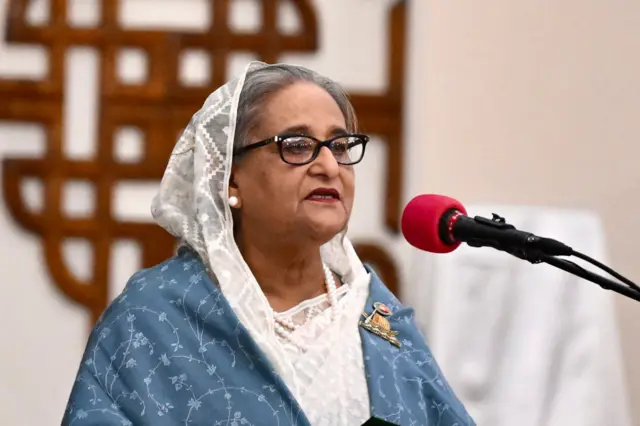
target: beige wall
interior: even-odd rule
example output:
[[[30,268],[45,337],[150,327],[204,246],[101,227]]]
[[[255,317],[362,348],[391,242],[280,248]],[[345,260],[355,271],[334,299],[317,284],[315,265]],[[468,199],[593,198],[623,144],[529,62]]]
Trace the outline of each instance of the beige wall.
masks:
[[[429,0],[417,8],[428,17],[421,33],[426,54],[423,60],[423,102],[426,178],[423,190],[450,194],[466,202],[486,202],[538,204],[591,208],[599,212],[605,221],[613,268],[640,282],[640,264],[637,253],[640,249],[640,72],[640,2],[631,0],[482,0]],[[640,322],[640,305],[619,296],[618,304],[628,380],[636,424],[640,424],[640,330],[634,329]]]

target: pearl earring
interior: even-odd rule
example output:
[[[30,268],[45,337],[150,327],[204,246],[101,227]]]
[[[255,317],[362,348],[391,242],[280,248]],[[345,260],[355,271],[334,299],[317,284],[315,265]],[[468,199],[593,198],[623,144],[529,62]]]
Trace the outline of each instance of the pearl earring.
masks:
[[[239,201],[238,197],[234,196],[230,196],[228,200],[228,205],[229,203],[230,207],[236,207],[239,203]]]

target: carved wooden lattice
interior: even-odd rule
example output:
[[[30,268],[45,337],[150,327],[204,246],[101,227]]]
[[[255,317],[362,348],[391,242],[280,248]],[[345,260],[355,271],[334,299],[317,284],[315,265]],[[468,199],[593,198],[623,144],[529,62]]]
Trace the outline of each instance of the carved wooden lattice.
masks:
[[[211,0],[212,24],[208,30],[200,33],[191,32],[125,29],[118,24],[119,1],[96,1],[102,19],[95,28],[73,28],[67,22],[67,0],[51,0],[48,24],[33,26],[26,19],[28,0],[10,0],[6,38],[8,42],[25,43],[47,47],[49,54],[49,74],[42,80],[0,79],[0,119],[37,123],[44,127],[46,136],[46,154],[39,158],[7,158],[3,160],[3,192],[11,215],[23,228],[42,238],[45,260],[54,283],[69,297],[90,309],[94,322],[108,302],[109,265],[111,246],[118,239],[134,239],[141,247],[143,267],[153,266],[171,256],[175,247],[174,238],[154,224],[120,221],[112,216],[112,194],[115,184],[124,181],[156,181],[160,179],[177,135],[213,88],[225,83],[228,56],[234,52],[252,52],[265,62],[275,63],[283,52],[311,52],[317,49],[318,29],[316,14],[310,0],[290,0],[302,21],[301,32],[292,35],[279,33],[276,23],[278,0],[261,1],[261,28],[255,33],[236,33],[228,27],[230,0]],[[388,144],[385,223],[391,231],[398,232],[401,204],[402,134],[405,4],[401,1],[391,6],[388,24],[390,29],[387,91],[379,95],[350,93],[364,131],[380,136]],[[97,154],[90,160],[75,160],[65,157],[63,149],[64,58],[67,48],[86,45],[99,51],[101,76],[99,80]],[[61,188],[70,179],[90,182],[96,190],[96,206],[93,216],[86,218],[65,217],[61,204]],[[207,50],[211,59],[210,87],[185,87],[179,82],[178,71],[179,54],[186,49]],[[121,83],[116,74],[116,53],[124,47],[143,49],[148,56],[149,79],[138,86]],[[82,282],[69,271],[62,252],[63,241],[68,238],[84,238],[92,244],[94,257],[92,275],[88,282]],[[115,130],[125,126],[135,126],[145,133],[143,158],[135,164],[118,162],[114,155]],[[398,275],[393,261],[383,248],[369,244],[356,244],[356,249],[363,260],[374,265],[393,292],[398,290]],[[22,196],[21,185],[26,178],[36,178],[44,184],[44,206],[40,212],[29,211]]]

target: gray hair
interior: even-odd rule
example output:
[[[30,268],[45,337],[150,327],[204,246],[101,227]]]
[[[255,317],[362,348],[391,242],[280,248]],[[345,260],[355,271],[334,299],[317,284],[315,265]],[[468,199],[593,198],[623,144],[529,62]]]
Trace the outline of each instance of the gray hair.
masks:
[[[347,95],[340,85],[332,80],[304,67],[285,64],[276,64],[267,66],[247,73],[240,97],[237,112],[237,119],[234,145],[236,149],[249,145],[249,133],[260,121],[263,104],[271,95],[296,82],[308,82],[313,83],[327,91],[337,103],[344,117],[348,132],[355,132],[357,128],[357,121],[354,109]]]

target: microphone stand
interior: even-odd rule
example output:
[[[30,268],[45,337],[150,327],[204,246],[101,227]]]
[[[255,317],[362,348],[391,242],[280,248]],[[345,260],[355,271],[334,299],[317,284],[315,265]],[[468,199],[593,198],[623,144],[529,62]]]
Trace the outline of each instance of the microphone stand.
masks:
[[[640,302],[640,291],[637,290],[638,286],[625,278],[624,281],[630,285],[622,284],[594,273],[583,268],[576,263],[547,254],[536,248],[528,247],[519,247],[507,246],[492,242],[484,241],[484,245],[489,246],[495,249],[506,252],[514,256],[534,264],[545,263],[570,273],[574,275],[599,285],[603,289],[612,291]],[[574,252],[578,257],[585,258],[589,261],[593,260],[579,253]],[[622,276],[609,268],[605,267],[607,271],[613,272],[618,277]],[[598,267],[605,266],[598,262],[594,261]]]
[[[548,264],[556,267],[579,277],[585,279],[594,283],[606,290],[610,290],[640,302],[640,292],[634,289],[589,271],[570,261],[549,256],[543,255],[541,261]]]

